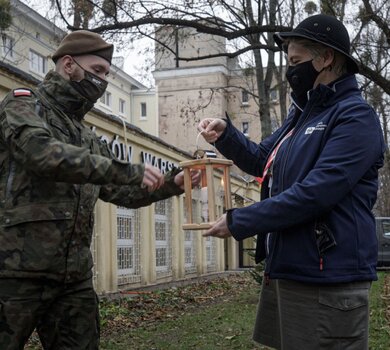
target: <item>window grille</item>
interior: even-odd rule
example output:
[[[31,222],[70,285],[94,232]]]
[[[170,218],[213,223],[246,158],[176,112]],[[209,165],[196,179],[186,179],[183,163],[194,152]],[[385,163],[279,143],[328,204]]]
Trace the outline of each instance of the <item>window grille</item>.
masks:
[[[117,242],[118,286],[131,283],[140,282],[141,278],[140,263],[140,213],[138,209],[129,209],[122,207],[117,207]]]
[[[155,203],[155,236],[156,262],[156,270],[157,278],[165,277],[173,275],[172,274],[172,198],[164,200]]]
[[[217,244],[217,238],[213,237],[207,237],[205,241],[206,257],[206,261],[207,271],[209,272],[213,272],[217,270],[217,254],[216,250]],[[216,206],[216,212],[218,217],[222,215],[223,211],[222,206],[218,205],[220,206]]]

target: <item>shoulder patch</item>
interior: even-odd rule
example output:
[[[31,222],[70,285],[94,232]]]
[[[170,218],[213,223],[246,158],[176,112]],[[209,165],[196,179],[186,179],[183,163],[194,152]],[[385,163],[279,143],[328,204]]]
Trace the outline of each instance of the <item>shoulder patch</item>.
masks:
[[[15,97],[26,96],[30,97],[33,94],[31,90],[27,89],[24,89],[21,88],[13,90],[13,96]]]

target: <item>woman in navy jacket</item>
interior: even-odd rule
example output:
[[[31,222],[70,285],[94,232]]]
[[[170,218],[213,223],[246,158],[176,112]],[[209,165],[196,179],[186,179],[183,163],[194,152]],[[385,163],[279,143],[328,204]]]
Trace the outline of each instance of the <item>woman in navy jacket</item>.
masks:
[[[256,262],[266,259],[265,276],[254,333],[254,340],[277,349],[368,349],[368,294],[371,282],[376,279],[377,244],[374,218],[371,211],[376,200],[378,184],[378,170],[383,164],[384,143],[379,118],[362,97],[355,76],[359,68],[350,54],[349,34],[343,24],[333,17],[321,15],[306,18],[293,31],[275,34],[275,41],[287,53],[289,66],[286,75],[292,90],[292,105],[283,126],[259,144],[250,141],[226,119],[204,119],[198,126],[207,142],[214,142],[219,151],[247,173],[260,177],[262,182],[262,200],[248,207],[233,209],[222,216],[203,236],[232,237],[238,241],[257,234]]]

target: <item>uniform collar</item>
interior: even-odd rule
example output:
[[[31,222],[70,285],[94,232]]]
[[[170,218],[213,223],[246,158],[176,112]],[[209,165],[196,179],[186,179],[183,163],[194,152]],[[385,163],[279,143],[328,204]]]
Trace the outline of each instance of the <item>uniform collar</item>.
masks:
[[[94,104],[87,100],[81,95],[70,85],[68,80],[64,79],[60,74],[54,71],[50,71],[46,76],[44,80],[40,85],[38,89],[48,100],[52,104],[60,109],[70,117],[74,117],[79,120],[82,120],[87,112],[91,110]]]

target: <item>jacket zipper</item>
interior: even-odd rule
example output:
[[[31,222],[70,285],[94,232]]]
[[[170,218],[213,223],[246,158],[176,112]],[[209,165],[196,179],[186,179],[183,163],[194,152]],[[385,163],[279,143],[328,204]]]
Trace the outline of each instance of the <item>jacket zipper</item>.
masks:
[[[293,134],[292,134],[288,144],[287,146],[287,150],[286,154],[283,158],[284,162],[283,163],[282,170],[280,174],[281,178],[281,191],[285,190],[284,189],[284,180],[283,182],[285,168],[288,157],[288,155],[291,149],[294,140],[294,136],[295,136],[301,131],[303,127],[310,115],[314,107],[314,103],[313,103],[310,108],[305,118],[299,127],[299,129],[294,130]],[[269,275],[272,260],[272,256],[270,253],[269,240],[270,242],[270,236],[272,233],[267,234],[266,247],[268,261],[266,270],[264,274],[266,281],[266,285],[268,285],[270,276]],[[279,237],[276,237],[273,243],[273,248],[276,244],[276,239]],[[271,195],[271,187],[269,190],[269,195]],[[322,268],[322,259],[321,261],[320,268]]]
[[[313,103],[310,108],[310,109],[306,115],[305,118],[299,127],[295,130],[294,131],[288,144],[287,147],[286,153],[285,153],[282,165],[282,171],[280,172],[281,180],[281,191],[285,190],[284,189],[284,174],[287,161],[290,152],[293,144],[296,137],[300,132],[303,128],[311,113],[314,107],[314,103]]]

